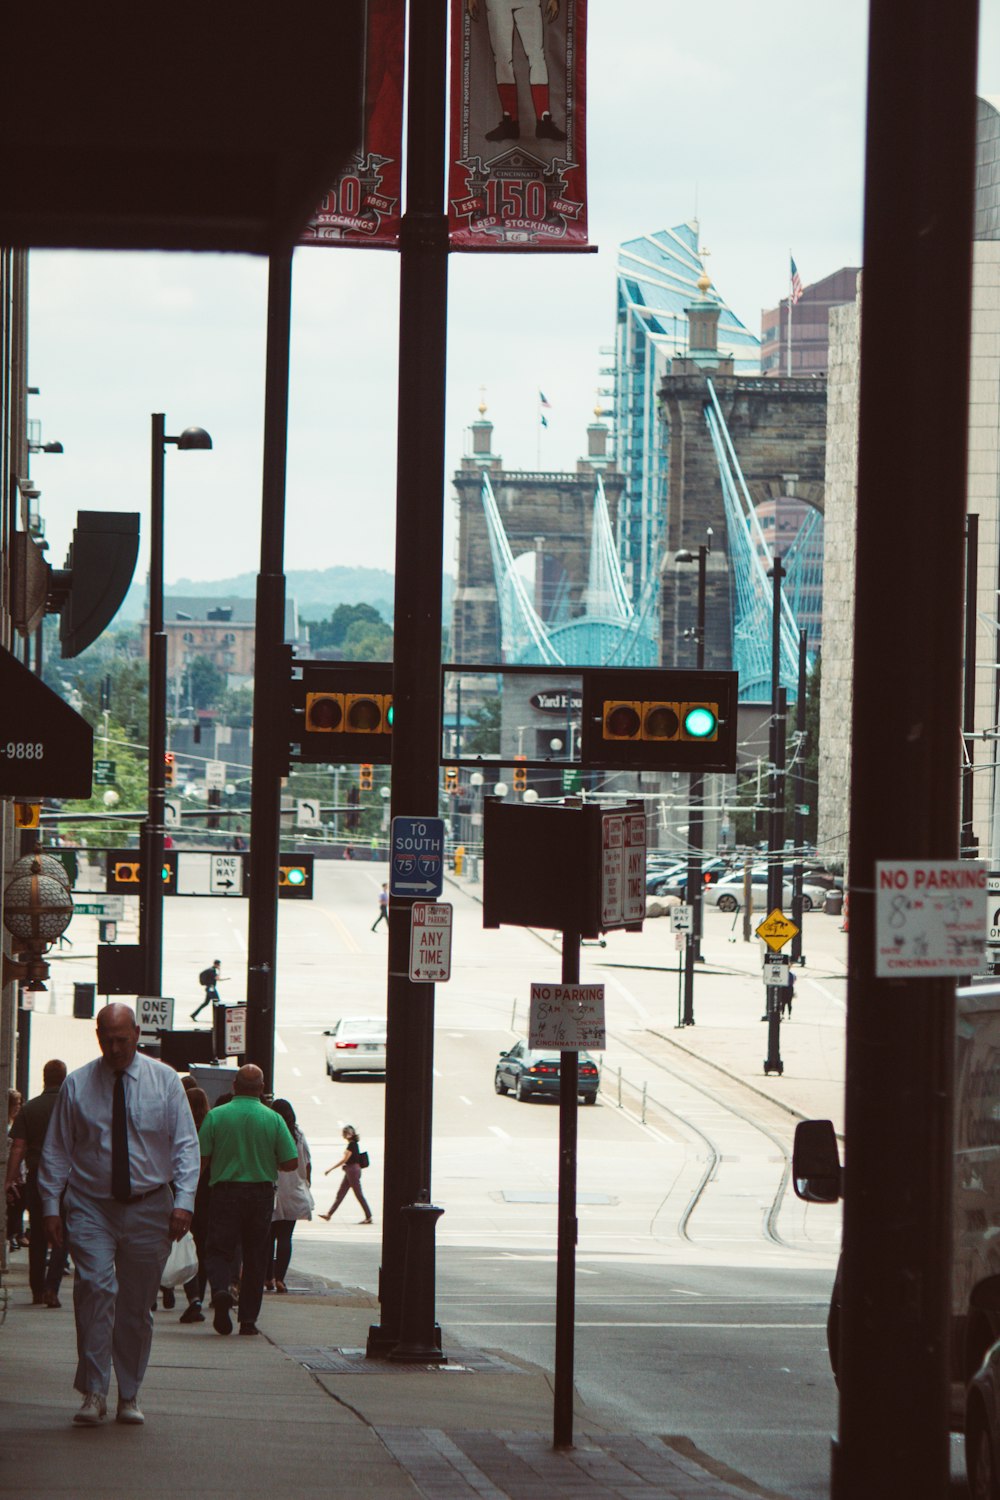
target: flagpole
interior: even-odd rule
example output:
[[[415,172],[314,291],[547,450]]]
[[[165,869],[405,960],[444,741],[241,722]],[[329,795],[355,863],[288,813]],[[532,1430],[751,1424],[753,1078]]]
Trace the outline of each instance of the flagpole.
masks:
[[[794,289],[791,269],[792,259],[791,251],[789,251],[789,286],[787,332],[787,376],[791,378],[792,372],[792,325],[794,301]]]

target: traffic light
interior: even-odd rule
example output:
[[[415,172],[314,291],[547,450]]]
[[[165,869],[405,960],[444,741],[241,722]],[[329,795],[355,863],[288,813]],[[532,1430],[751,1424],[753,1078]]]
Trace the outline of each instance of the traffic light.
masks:
[[[459,778],[458,768],[455,766],[446,766],[444,772],[444,784],[446,793],[450,795],[456,794],[458,790]]]
[[[175,785],[176,777],[176,773],[175,756],[173,752],[166,751],[164,755],[164,786],[171,787]]]
[[[278,899],[313,899],[313,889],[314,857],[310,855],[291,855],[281,854],[279,858],[278,883]]]
[[[372,764],[364,763],[359,766],[359,786],[362,791],[369,791],[373,789],[373,768]]]
[[[584,673],[584,715],[581,759],[585,766],[693,772],[734,771],[736,762],[736,733],[737,673],[730,672],[595,669]]]
[[[40,824],[40,817],[41,805],[37,803],[14,803],[14,826],[18,829],[31,829],[38,828]]]
[[[119,886],[134,885],[141,885],[141,861],[118,860],[111,867],[109,873],[109,888],[115,888]]]
[[[389,764],[391,757],[393,714],[393,665],[329,662],[294,662],[294,669],[301,667],[301,677],[292,677],[292,724],[290,732],[290,759],[308,763],[328,762]],[[332,744],[328,736],[338,736]]]
[[[522,764],[515,764],[513,772],[513,789],[517,792],[523,792],[527,786],[527,768]],[[515,756],[515,762],[521,762],[527,758],[523,756]]]

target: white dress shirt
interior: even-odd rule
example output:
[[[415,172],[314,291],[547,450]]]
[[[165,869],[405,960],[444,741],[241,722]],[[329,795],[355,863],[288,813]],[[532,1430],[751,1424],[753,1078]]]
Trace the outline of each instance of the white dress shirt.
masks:
[[[174,1186],[176,1208],[192,1212],[200,1169],[200,1153],[192,1113],[177,1073],[168,1066],[137,1052],[124,1074],[131,1194],[142,1195],[171,1182]],[[69,1074],[62,1087],[47,1131],[37,1174],[43,1215],[57,1216],[62,1191],[70,1184],[81,1193],[96,1199],[111,1199],[111,1155],[112,1115],[115,1071],[100,1057]]]

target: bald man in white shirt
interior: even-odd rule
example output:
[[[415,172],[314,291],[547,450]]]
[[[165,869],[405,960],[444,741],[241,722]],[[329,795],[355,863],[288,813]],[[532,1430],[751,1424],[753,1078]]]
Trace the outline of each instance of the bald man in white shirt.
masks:
[[[98,1013],[97,1034],[102,1056],[70,1074],[62,1088],[47,1133],[37,1173],[47,1238],[58,1249],[67,1241],[75,1265],[74,1298],[78,1354],[75,1387],[85,1399],[73,1422],[92,1427],[105,1419],[112,1365],[118,1386],[117,1421],[131,1426],[145,1422],[137,1399],[148,1361],[153,1331],[152,1309],[172,1240],[179,1240],[190,1226],[200,1167],[200,1154],[191,1111],[177,1074],[171,1068],[138,1052],[139,1030],[131,1007],[113,1002]]]

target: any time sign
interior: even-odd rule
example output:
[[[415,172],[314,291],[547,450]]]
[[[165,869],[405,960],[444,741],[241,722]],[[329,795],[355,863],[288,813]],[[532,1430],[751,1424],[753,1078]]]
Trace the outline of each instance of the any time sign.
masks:
[[[411,929],[409,979],[415,982],[440,982],[450,979],[452,928],[452,907],[450,903],[430,902],[414,902],[411,911]]]

